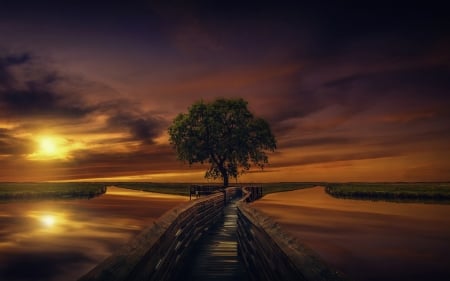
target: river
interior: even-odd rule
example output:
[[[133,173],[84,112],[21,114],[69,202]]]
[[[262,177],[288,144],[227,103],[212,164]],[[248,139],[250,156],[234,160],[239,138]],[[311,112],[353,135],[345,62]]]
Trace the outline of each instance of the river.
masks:
[[[114,187],[109,187],[106,194],[92,199],[29,201],[19,201],[7,203],[0,203],[0,280],[29,280],[66,281],[75,280],[111,254],[121,246],[168,210],[177,205],[188,200],[188,197],[136,191]]]
[[[349,280],[358,281],[370,281],[381,280],[388,281],[407,280],[411,281],[436,280],[450,280],[450,205],[410,203],[399,203],[342,199],[337,199],[326,194],[323,187],[316,187],[300,190],[270,194],[255,202],[252,206],[270,216],[286,230],[321,256],[324,261],[347,276]]]

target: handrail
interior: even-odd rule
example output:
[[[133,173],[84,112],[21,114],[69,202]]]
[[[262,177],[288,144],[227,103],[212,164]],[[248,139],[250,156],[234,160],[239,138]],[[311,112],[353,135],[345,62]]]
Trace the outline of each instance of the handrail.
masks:
[[[244,262],[250,277],[253,280],[294,280],[323,281],[327,280],[334,281],[343,280],[342,276],[328,267],[313,251],[300,243],[290,235],[286,233],[270,218],[255,209],[250,207],[247,203],[261,197],[262,193],[257,187],[247,187],[243,189],[243,196],[237,206],[238,212],[238,241],[240,254]],[[252,196],[252,192],[257,192],[258,194]]]
[[[219,217],[225,205],[225,199],[239,191],[238,187],[226,188],[224,193],[220,192],[188,202],[169,211],[118,251],[106,259],[89,272],[80,278],[79,281],[103,281],[146,280],[171,280],[177,277],[177,268],[183,267],[185,259],[193,245],[202,235]]]
[[[310,250],[282,231],[279,226],[266,216],[250,207],[247,203],[262,197],[262,187],[248,187],[242,188],[232,187],[217,193],[188,202],[167,212],[151,226],[142,232],[130,242],[79,279],[79,281],[101,281],[173,280],[182,279],[179,268],[184,267],[186,257],[191,253],[192,246],[219,217],[227,201],[242,190],[243,196],[237,205],[238,221],[238,237],[239,251],[251,280],[296,280],[323,281],[328,280],[335,281],[342,280],[341,276],[329,268]]]
[[[204,195],[209,195],[213,193],[217,192],[222,189],[224,189],[223,186],[215,185],[190,185],[189,190],[189,197],[191,201],[194,194],[194,199]]]
[[[258,186],[249,186],[241,188],[244,195],[243,195],[241,200],[239,201],[249,203],[254,201],[262,197],[263,193],[262,191],[262,187]]]

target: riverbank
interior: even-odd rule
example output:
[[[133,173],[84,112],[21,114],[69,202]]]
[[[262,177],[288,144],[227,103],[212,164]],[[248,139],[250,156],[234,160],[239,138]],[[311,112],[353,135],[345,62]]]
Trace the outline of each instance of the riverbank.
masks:
[[[436,203],[450,203],[450,183],[330,183],[326,185],[325,191],[334,197],[341,198],[347,198],[371,200],[378,200],[402,202],[413,202]]]
[[[376,201],[355,200],[351,199],[345,200],[335,198],[326,193],[324,186],[294,191],[270,194],[251,204],[251,206],[271,217],[285,230],[289,232],[301,242],[313,249],[324,261],[346,275],[350,281],[368,281],[383,280],[387,281],[402,280],[418,281],[423,280],[450,280],[450,243],[448,239],[450,235],[450,219],[447,215],[450,211],[450,205],[411,203],[399,203]]]
[[[68,199],[91,198],[104,194],[106,191],[106,185],[102,183],[77,182],[53,183],[40,182],[38,183],[0,183],[0,202],[4,202],[22,200],[32,200],[55,199]]]

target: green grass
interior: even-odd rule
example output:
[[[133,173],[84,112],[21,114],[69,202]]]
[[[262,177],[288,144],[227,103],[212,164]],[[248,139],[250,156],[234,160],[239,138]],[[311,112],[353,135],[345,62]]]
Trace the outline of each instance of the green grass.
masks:
[[[335,197],[342,198],[350,198],[361,199],[378,200],[401,201],[416,201],[429,202],[438,201],[442,202],[446,201],[450,201],[450,183],[445,183],[330,183],[326,184],[326,192]]]
[[[61,198],[65,199],[72,198],[90,198],[105,193],[105,183],[90,183],[86,182],[76,183],[50,183],[40,182],[38,183],[0,183],[0,201],[18,200],[39,199],[56,199]]]

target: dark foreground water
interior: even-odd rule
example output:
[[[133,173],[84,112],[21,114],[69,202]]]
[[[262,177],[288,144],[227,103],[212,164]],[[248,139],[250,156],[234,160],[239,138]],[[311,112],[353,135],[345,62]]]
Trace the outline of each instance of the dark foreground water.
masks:
[[[313,249],[329,264],[342,272],[352,281],[374,281],[378,280],[389,281],[407,280],[411,281],[436,280],[450,280],[450,205],[380,202],[343,199],[336,199],[325,193],[324,188],[318,187],[296,191],[269,194],[251,205],[271,216],[284,228]]]
[[[0,280],[5,281],[31,280],[66,281],[75,280],[108,256],[135,235],[171,208],[184,201],[188,200],[187,197],[135,191],[117,188],[109,188],[105,195],[89,200],[31,201],[8,203],[0,203]]]

